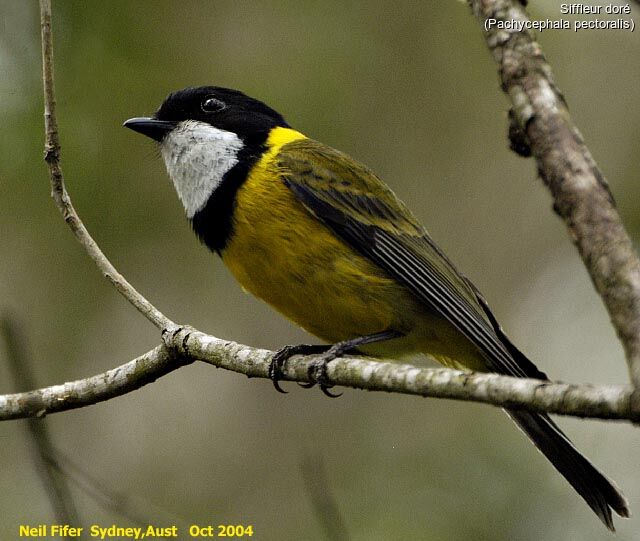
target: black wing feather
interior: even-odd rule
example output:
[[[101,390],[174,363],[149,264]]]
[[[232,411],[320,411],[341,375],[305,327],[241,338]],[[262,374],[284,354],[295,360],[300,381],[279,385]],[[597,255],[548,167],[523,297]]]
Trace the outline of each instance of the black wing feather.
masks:
[[[479,305],[474,306],[464,297],[459,294],[451,280],[426,257],[421,254],[426,246],[435,245],[426,234],[420,237],[392,233],[369,224],[363,223],[344,213],[321,197],[309,185],[296,183],[288,179],[284,182],[310,210],[350,245],[377,264],[395,278],[408,286],[429,309],[443,317],[481,350],[491,371],[506,375],[547,379],[530,361],[526,364],[516,362],[491,325],[481,314]],[[343,193],[334,192],[330,195],[335,199],[349,197]],[[357,208],[347,202],[348,207]],[[391,215],[388,210],[384,215]]]
[[[279,164],[282,180],[305,207],[340,238],[409,288],[430,310],[444,318],[477,347],[482,354],[490,371],[511,376],[547,379],[546,375],[512,344],[500,327],[481,294],[453,265],[392,192],[368,170],[352,161],[344,162],[344,154],[309,140],[288,145],[289,149],[281,151]],[[612,482],[600,472],[575,448],[570,440],[547,415],[518,410],[506,410],[510,416],[574,488],[609,529],[614,530],[611,507],[621,516],[629,516],[626,499]]]

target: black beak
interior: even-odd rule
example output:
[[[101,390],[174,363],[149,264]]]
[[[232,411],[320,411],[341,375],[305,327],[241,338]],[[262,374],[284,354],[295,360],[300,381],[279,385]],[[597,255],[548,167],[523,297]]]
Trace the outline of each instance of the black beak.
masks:
[[[130,119],[124,122],[123,126],[147,136],[158,142],[162,141],[164,137],[176,127],[177,123],[172,121],[164,121],[146,117],[139,117]]]

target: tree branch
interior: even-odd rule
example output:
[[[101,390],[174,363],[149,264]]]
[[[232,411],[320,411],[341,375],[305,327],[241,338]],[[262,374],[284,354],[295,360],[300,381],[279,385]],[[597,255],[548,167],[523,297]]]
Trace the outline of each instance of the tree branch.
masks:
[[[51,503],[56,520],[61,524],[79,524],[79,516],[71,492],[64,476],[61,472],[57,453],[44,420],[33,417],[26,420],[26,425],[37,471]],[[8,363],[17,388],[22,389],[32,389],[36,387],[30,359],[27,353],[26,340],[14,318],[5,315],[0,317],[0,334],[6,345]]]
[[[479,402],[509,408],[593,418],[640,421],[640,409],[632,404],[631,398],[633,391],[632,386],[601,386],[568,384],[480,373],[471,373],[441,368],[420,368],[410,365],[353,357],[344,357],[331,362],[328,368],[328,376],[333,384],[374,391],[384,391],[438,398],[445,398]],[[122,366],[89,378],[24,393],[0,396],[0,420],[39,416],[94,404],[132,391],[194,360],[198,360],[251,377],[267,378],[272,352],[216,338],[187,327],[164,333],[165,343]],[[284,368],[283,379],[303,383],[313,382],[308,371],[313,368],[314,356],[292,358]]]
[[[321,455],[306,455],[299,465],[312,508],[318,520],[324,531],[327,541],[349,541],[351,537],[348,532],[338,504],[327,478],[325,465]]]
[[[566,221],[597,288],[605,300],[626,350],[635,383],[640,377],[639,299],[640,279],[637,262],[613,205],[605,182],[568,117],[563,100],[552,81],[551,72],[531,34],[487,31],[487,42],[500,66],[504,87],[514,102],[514,116],[537,160],[540,172],[556,197],[556,208]],[[134,306],[163,332],[163,344],[124,365],[89,378],[24,393],[0,396],[0,420],[35,417],[97,403],[132,391],[194,360],[199,360],[252,377],[267,377],[272,353],[216,338],[187,327],[178,327],[136,291],[113,267],[90,236],[73,208],[65,188],[60,163],[60,150],[54,100],[50,0],[40,0],[42,33],[46,139],[45,158],[49,167],[53,197],[65,220],[101,271]],[[334,360],[329,366],[328,375],[332,383],[357,388],[480,402],[510,408],[594,418],[640,421],[640,401],[633,400],[633,386],[573,385],[487,374],[475,374],[446,369],[418,368],[414,366],[351,357]],[[481,21],[490,15],[502,17],[526,17],[521,9],[508,1],[470,0],[476,14]],[[310,356],[287,363],[283,379],[310,383],[309,371],[315,361]]]
[[[54,73],[51,19],[51,0],[40,0],[44,103],[45,135],[45,160],[49,168],[52,196],[65,221],[73,233],[103,274],[125,298],[159,329],[175,327],[174,323],[157,309],[132,286],[113,266],[93,239],[76,213],[66,190],[60,162],[60,143],[55,109],[56,105],[54,89]]]
[[[564,98],[556,85],[552,71],[532,33],[526,30],[520,31],[501,29],[497,23],[490,27],[486,21],[529,21],[521,3],[515,0],[470,0],[473,12],[483,27],[487,44],[497,64],[503,90],[510,98],[512,105],[511,117],[520,129],[516,142],[512,136],[512,148],[522,154],[532,153],[536,160],[539,175],[550,190],[554,201],[554,209],[564,221],[597,290],[604,302],[625,352],[632,382],[640,394],[640,264],[632,243],[621,221],[607,183],[571,119]]]

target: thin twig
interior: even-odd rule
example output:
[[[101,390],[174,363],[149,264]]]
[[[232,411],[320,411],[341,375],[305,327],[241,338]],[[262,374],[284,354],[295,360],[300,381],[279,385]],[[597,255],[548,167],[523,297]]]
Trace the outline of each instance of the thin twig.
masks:
[[[100,374],[76,381],[21,393],[0,396],[0,420],[43,416],[49,413],[74,409],[91,405],[131,392],[173,371],[189,361],[185,360],[181,361],[170,355],[164,346],[159,346],[125,364]]]
[[[132,495],[130,491],[122,492],[109,488],[108,483],[80,467],[61,451],[56,448],[57,465],[62,473],[82,492],[90,498],[100,507],[113,514],[125,519],[130,523],[145,527],[161,520],[171,522],[177,525],[182,529],[187,530],[189,526],[189,521],[167,509],[139,496]],[[151,508],[151,515],[148,509]]]
[[[45,93],[46,160],[50,168],[53,197],[70,227],[101,270],[121,293],[163,332],[164,343],[127,364],[86,379],[24,393],[0,396],[0,420],[38,416],[85,406],[130,392],[194,360],[202,360],[219,367],[256,377],[267,378],[272,353],[212,337],[190,328],[178,327],[141,296],[111,265],[91,238],[73,209],[65,189],[59,162],[60,151],[55,115],[51,42],[51,13],[49,0],[41,0],[43,52],[43,74]],[[563,384],[489,374],[475,374],[445,369],[431,369],[351,357],[338,359],[330,364],[327,375],[334,384],[364,389],[474,401],[510,408],[594,418],[640,421],[640,401],[632,400],[633,386],[600,386]],[[633,338],[637,325],[637,297],[640,280],[633,282],[635,260],[627,245],[628,241],[611,201],[605,197],[604,212],[612,222],[602,233],[591,215],[593,202],[576,199],[577,210],[563,207],[582,254],[592,272],[597,288],[604,296],[625,347],[634,375],[640,348],[640,338]],[[516,114],[527,135],[544,177],[559,195],[564,195],[562,183],[571,184],[574,179],[554,176],[550,157],[555,157],[554,144],[566,144],[564,140],[557,141],[557,134],[548,134],[551,145],[542,142],[544,123],[535,114],[550,114],[541,99],[531,101],[526,77],[506,76],[515,59],[524,62],[520,74],[529,74],[531,61],[544,61],[538,47],[526,31],[519,39],[512,33],[488,33],[488,44],[501,65],[505,86],[514,100]],[[607,195],[606,185],[572,124],[562,125],[562,135],[569,131],[574,140],[574,153],[583,155],[581,164],[588,170],[578,169],[585,186],[594,188],[597,193]],[[314,359],[306,357],[289,362],[284,372],[284,379],[309,383],[308,371]],[[543,87],[555,99],[554,106],[565,112],[563,101],[554,86],[549,86],[550,69],[542,62],[533,81]],[[514,10],[519,17],[522,11],[507,1],[471,0],[478,17],[498,4]],[[513,39],[525,47],[517,55],[506,46]],[[610,237],[621,241],[620,247],[610,247],[598,245]],[[582,240],[594,232],[597,250]],[[602,282],[604,276],[615,286],[612,290]],[[630,316],[626,324],[620,321],[620,313]],[[629,305],[616,312],[623,300]],[[585,212],[588,216],[587,222],[581,221]],[[546,177],[548,165],[551,177]]]
[[[554,209],[564,221],[597,290],[603,300],[626,354],[631,380],[640,393],[640,262],[618,213],[607,183],[571,119],[563,96],[555,83],[553,73],[531,31],[506,29],[499,23],[517,21],[524,23],[529,20],[521,2],[514,0],[470,0],[473,12],[483,27],[487,44],[497,64],[503,89],[512,101],[512,117],[521,131],[515,147],[521,147],[524,139],[537,163],[538,173],[551,192],[554,202]],[[496,21],[492,26],[488,21]]]
[[[132,305],[160,330],[175,327],[174,323],[157,309],[132,286],[113,266],[93,239],[76,213],[65,187],[64,179],[60,163],[60,143],[55,109],[56,105],[54,89],[54,73],[51,22],[51,0],[40,0],[44,100],[45,138],[45,160],[49,168],[52,196],[65,221],[73,233],[103,274]]]
[[[50,437],[45,420],[33,417],[26,420],[26,425],[32,446],[34,459],[36,467],[52,506],[56,520],[60,524],[79,524],[79,516],[71,493],[64,477],[61,473],[58,461],[58,456]],[[23,335],[19,330],[14,318],[3,316],[0,320],[0,333],[6,345],[8,365],[13,375],[17,389],[31,389],[36,388],[35,379],[32,374],[31,363],[26,351],[26,341]]]
[[[316,454],[305,456],[301,463],[300,467],[307,491],[315,514],[323,528],[327,539],[331,541],[348,541],[350,538],[338,505],[327,479],[324,461],[321,455]]]
[[[640,421],[640,408],[631,404],[632,386],[600,386],[557,383],[532,379],[516,378],[488,373],[471,373],[443,368],[420,368],[410,365],[353,357],[344,357],[331,362],[328,368],[329,379],[333,384],[362,389],[479,402],[514,409],[522,409],[588,418]],[[135,390],[186,363],[198,360],[251,377],[268,378],[269,366],[273,353],[217,338],[186,327],[164,335],[166,345],[159,346],[125,365],[89,378],[19,394],[0,395],[0,420],[38,416],[86,406]],[[315,359],[310,357],[292,357],[285,367],[283,379],[303,383],[311,382],[309,371]]]

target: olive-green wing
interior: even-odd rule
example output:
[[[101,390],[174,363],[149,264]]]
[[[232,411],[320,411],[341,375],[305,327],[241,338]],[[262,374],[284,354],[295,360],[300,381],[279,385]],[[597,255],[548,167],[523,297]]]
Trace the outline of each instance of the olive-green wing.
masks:
[[[406,286],[432,311],[447,320],[482,351],[490,371],[516,376],[546,378],[539,370],[507,340],[483,300],[469,281],[459,273],[404,205],[383,182],[364,166],[336,150],[308,138],[285,145],[278,156],[278,166],[282,180],[305,207],[339,237]]]
[[[305,207],[339,237],[411,290],[428,308],[448,321],[482,352],[489,370],[506,375],[547,379],[505,336],[479,292],[464,276],[460,274],[406,208],[375,175],[343,154],[312,140],[303,140],[284,145],[279,155],[279,167],[282,180]],[[506,410],[511,417],[584,499],[610,530],[614,530],[611,508],[622,516],[628,516],[627,502],[616,486],[587,460],[547,415],[517,410]]]

